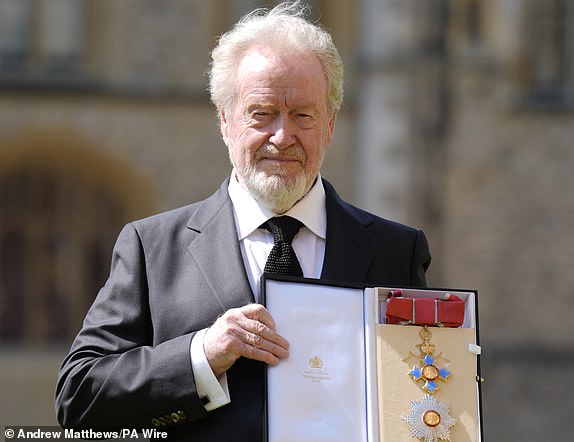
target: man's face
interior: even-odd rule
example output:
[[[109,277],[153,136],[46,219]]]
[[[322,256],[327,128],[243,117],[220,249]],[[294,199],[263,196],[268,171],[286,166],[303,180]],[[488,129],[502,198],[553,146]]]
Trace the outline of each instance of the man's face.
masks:
[[[306,194],[318,175],[327,147],[331,141],[336,113],[329,115],[327,107],[327,86],[324,72],[318,60],[310,55],[274,54],[266,48],[252,48],[243,57],[237,69],[235,101],[231,109],[220,113],[222,136],[228,148],[231,161],[236,170],[239,182],[257,199],[276,213],[284,213]]]

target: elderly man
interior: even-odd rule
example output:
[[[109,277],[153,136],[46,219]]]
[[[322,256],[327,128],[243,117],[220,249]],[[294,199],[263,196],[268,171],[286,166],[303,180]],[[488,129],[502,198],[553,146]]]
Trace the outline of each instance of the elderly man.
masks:
[[[342,100],[342,63],[328,33],[303,18],[304,10],[296,3],[285,3],[269,11],[257,11],[243,18],[231,31],[223,35],[214,51],[210,80],[211,95],[218,112],[221,131],[233,168],[230,178],[207,200],[126,225],[115,246],[109,279],[99,293],[61,369],[57,387],[56,403],[60,422],[64,427],[156,427],[167,430],[179,440],[256,442],[264,439],[264,365],[276,365],[289,356],[289,343],[276,332],[272,316],[259,302],[259,280],[263,273],[285,273],[314,278],[402,286],[423,286],[431,255],[423,232],[376,217],[341,200],[329,183],[320,177],[320,168],[333,133],[336,116]]]

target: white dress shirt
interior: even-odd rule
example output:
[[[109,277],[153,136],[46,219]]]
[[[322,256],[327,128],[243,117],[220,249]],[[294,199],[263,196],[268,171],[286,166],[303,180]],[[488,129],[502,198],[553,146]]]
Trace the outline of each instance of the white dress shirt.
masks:
[[[260,302],[260,281],[267,258],[274,244],[273,235],[260,226],[276,214],[263,207],[239,184],[233,170],[228,189],[233,206],[236,227],[241,251],[247,274],[256,302]],[[304,277],[319,278],[323,267],[326,239],[326,222],[325,193],[320,175],[309,192],[285,214],[301,221],[304,225],[296,235],[292,244],[301,266]],[[199,396],[206,398],[205,409],[210,411],[230,402],[225,373],[217,379],[211,370],[203,349],[203,337],[206,330],[202,330],[194,336],[190,347],[192,367]]]
[[[233,204],[239,242],[249,280],[256,302],[260,302],[260,281],[267,258],[274,244],[272,233],[259,227],[271,218],[278,215],[263,207],[238,183],[233,174],[230,181],[229,194]],[[294,206],[284,214],[297,219],[304,225],[294,238],[292,244],[305,277],[319,278],[322,270],[325,249],[326,225],[325,193],[320,177],[309,192]]]

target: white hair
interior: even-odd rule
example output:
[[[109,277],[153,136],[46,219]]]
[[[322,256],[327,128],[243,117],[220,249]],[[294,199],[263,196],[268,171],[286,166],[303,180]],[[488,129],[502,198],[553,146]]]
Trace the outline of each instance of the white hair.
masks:
[[[327,97],[328,109],[331,114],[339,109],[343,99],[343,63],[329,33],[322,27],[309,21],[305,17],[309,9],[298,1],[282,3],[270,10],[260,9],[255,10],[245,16],[229,31],[220,37],[217,45],[211,53],[212,60],[209,75],[209,88],[212,101],[218,110],[228,111],[234,103],[236,70],[240,60],[248,49],[256,45],[264,45],[283,53],[312,54],[316,56],[323,68],[327,83]]]

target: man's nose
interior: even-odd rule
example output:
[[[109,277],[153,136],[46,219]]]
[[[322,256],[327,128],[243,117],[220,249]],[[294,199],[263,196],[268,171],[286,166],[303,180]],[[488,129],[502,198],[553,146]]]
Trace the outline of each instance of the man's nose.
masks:
[[[272,129],[272,133],[268,141],[280,149],[288,147],[295,143],[294,130],[294,124],[290,120],[289,115],[279,114],[273,123]]]

